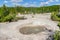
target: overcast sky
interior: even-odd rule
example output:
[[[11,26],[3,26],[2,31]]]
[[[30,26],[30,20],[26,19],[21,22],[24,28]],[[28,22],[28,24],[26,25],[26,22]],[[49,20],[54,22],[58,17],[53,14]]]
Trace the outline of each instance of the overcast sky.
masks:
[[[38,7],[46,5],[60,5],[60,0],[0,0],[0,6],[3,6],[1,5],[6,4],[8,6],[15,6],[15,5],[28,7],[33,6],[34,7]]]

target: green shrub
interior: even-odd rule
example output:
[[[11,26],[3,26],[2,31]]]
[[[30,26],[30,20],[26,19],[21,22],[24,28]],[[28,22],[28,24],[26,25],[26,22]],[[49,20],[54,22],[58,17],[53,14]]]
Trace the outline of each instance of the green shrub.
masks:
[[[10,11],[4,4],[3,6],[0,10],[0,22],[8,22],[9,20],[9,22],[13,21],[16,16],[16,14],[15,10],[11,9]]]
[[[15,14],[10,14],[6,16],[1,18],[0,22],[5,22],[9,21],[10,22],[15,18]]]
[[[53,37],[54,39],[55,40],[60,40],[60,31],[56,31]]]
[[[58,25],[60,29],[60,21],[58,24]]]
[[[55,21],[60,21],[60,18],[58,17],[59,15],[58,14],[60,13],[56,12],[52,12],[54,13],[51,13],[51,19]]]

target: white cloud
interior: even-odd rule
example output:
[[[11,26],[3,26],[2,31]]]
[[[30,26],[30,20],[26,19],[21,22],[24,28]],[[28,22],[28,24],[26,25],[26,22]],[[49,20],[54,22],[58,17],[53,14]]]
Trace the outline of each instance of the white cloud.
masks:
[[[31,4],[28,6],[33,7],[39,7],[35,4]]]
[[[54,2],[54,0],[48,0],[48,2]]]
[[[45,1],[45,4],[49,4],[48,0],[46,3]]]
[[[35,4],[31,4],[28,6],[32,7],[37,6]]]
[[[22,5],[17,3],[19,2],[23,2],[23,0],[10,0],[10,3],[11,1],[13,5],[19,5],[17,6]]]
[[[23,4],[26,6],[30,4],[28,3]]]
[[[42,2],[41,1],[40,6],[43,6],[45,4]]]
[[[21,6],[30,7],[36,7],[36,4],[32,3],[26,3]]]
[[[33,4],[36,4],[38,2],[33,2]]]
[[[44,6],[50,3],[49,2],[49,1],[45,2],[41,2],[40,5],[40,6]]]
[[[22,6],[26,6],[25,7],[29,5],[29,3],[24,3],[26,4],[22,4]]]
[[[21,4],[16,3],[15,5],[17,6],[21,6]]]
[[[45,2],[42,2],[41,1],[40,6],[43,6],[55,1],[59,1],[57,0],[49,0]]]
[[[57,2],[59,2],[59,0],[54,0]]]
[[[23,0],[11,0],[11,2],[17,3],[18,2],[23,2]]]
[[[5,0],[4,3],[8,3],[9,2]]]
[[[57,4],[54,5],[60,5],[58,2]]]
[[[59,2],[59,0],[48,0],[49,2],[53,2],[56,1],[54,2]]]

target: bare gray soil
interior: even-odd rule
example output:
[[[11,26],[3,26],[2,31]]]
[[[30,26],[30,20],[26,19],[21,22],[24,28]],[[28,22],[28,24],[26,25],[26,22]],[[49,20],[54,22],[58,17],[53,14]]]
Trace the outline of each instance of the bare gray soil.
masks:
[[[20,20],[16,22],[11,22],[11,23],[0,23],[0,40],[47,40],[48,37],[51,35],[52,35],[55,30],[59,30],[58,26],[57,26],[57,22],[53,21],[50,19],[50,13],[46,13],[46,14],[35,14],[35,15],[31,15],[32,14],[24,15],[26,17],[28,18],[26,20]],[[27,24],[28,26],[36,26],[35,28],[31,27],[30,28],[29,27],[27,29],[26,28],[23,28],[25,26],[26,27]],[[27,33],[29,33],[29,35],[24,35],[24,34],[20,33],[24,31],[24,32],[27,31]],[[47,31],[40,32],[42,29],[47,28]],[[40,26],[42,26],[43,25],[44,28],[41,27]],[[35,30],[38,29],[38,31]],[[32,16],[34,16],[33,18]],[[21,30],[20,28],[22,28]],[[31,31],[32,29],[33,31]],[[20,32],[20,31],[22,31]],[[34,34],[34,33],[36,33]],[[38,26],[39,26],[39,27]],[[28,30],[28,31],[27,30]],[[30,32],[30,33],[29,32]],[[39,32],[39,33],[38,33]]]

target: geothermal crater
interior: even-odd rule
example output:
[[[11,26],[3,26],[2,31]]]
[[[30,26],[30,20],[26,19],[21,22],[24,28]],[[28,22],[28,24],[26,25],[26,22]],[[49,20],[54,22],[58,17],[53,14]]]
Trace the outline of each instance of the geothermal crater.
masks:
[[[26,26],[21,28],[20,27],[19,32],[26,35],[31,34],[36,34],[42,32],[46,30],[46,28],[42,26]]]

